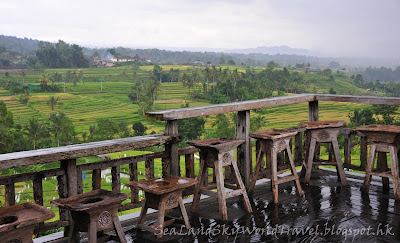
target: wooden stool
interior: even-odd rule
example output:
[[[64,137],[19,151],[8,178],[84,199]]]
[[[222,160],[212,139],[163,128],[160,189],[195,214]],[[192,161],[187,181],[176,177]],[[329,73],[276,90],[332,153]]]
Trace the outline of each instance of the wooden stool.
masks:
[[[369,125],[356,129],[366,135],[371,142],[369,157],[367,165],[365,174],[364,187],[365,191],[369,191],[370,184],[372,175],[379,176],[385,178],[392,178],[393,184],[394,196],[396,200],[400,199],[399,177],[398,158],[397,154],[399,147],[397,143],[400,133],[400,126],[388,125]],[[386,157],[386,153],[390,153],[390,162],[391,172],[382,171],[384,172],[372,172],[374,165],[377,152],[383,152]]]
[[[54,213],[50,210],[40,205],[34,203],[26,202],[26,203],[10,206],[0,208],[0,242],[11,243],[33,243],[32,237],[34,233],[35,226],[45,221],[54,217]]]
[[[306,162],[306,168],[305,183],[308,184],[310,180],[311,176],[312,168],[313,163],[321,165],[332,165],[336,166],[337,170],[341,180],[342,186],[347,186],[347,182],[340,153],[337,137],[341,127],[342,127],[347,123],[344,121],[313,121],[311,122],[301,122],[299,126],[306,128],[310,135],[311,139],[309,146],[308,154],[308,158]],[[336,161],[332,162],[314,162],[314,155],[317,143],[331,143],[334,151],[334,156]]]
[[[172,218],[164,222],[166,210],[176,208],[179,204],[184,223],[187,229],[190,229],[190,225],[185,207],[182,200],[182,190],[196,184],[197,180],[191,178],[171,177],[167,177],[163,178],[136,181],[132,181],[126,184],[128,186],[145,191],[144,205],[142,208],[138,223],[137,228],[151,232],[157,235],[157,238],[162,238],[164,228],[172,224],[176,221],[183,221],[180,218]],[[158,210],[158,222],[149,226],[144,224],[145,219],[148,207],[150,208]]]
[[[52,205],[69,210],[72,217],[72,222],[70,226],[71,227],[68,239],[68,243],[75,242],[79,242],[79,232],[88,232],[88,243],[94,243],[98,242],[97,236],[97,232],[102,232],[109,229],[115,229],[118,238],[121,243],[127,243],[118,216],[118,209],[121,203],[128,198],[128,195],[123,193],[115,193],[107,190],[99,189],[86,193],[80,194],[67,198],[58,199],[51,201]]]
[[[290,139],[298,133],[297,131],[288,129],[286,130],[271,129],[250,134],[250,137],[256,138],[259,142],[260,146],[257,158],[256,166],[253,174],[253,178],[250,185],[249,189],[249,193],[253,193],[257,179],[263,163],[263,155],[271,154],[272,159],[271,168],[271,181],[274,203],[278,203],[278,185],[290,181],[295,181],[298,190],[299,196],[302,196],[303,194],[292,156],[291,149],[289,145]],[[286,150],[290,163],[291,176],[281,177],[278,178],[278,166],[277,155],[281,152]],[[283,170],[286,171],[287,169]]]
[[[234,148],[243,143],[245,140],[224,138],[222,139],[217,138],[215,139],[207,139],[205,140],[186,142],[200,149],[200,168],[198,178],[198,183],[195,188],[194,197],[192,207],[192,212],[196,212],[198,210],[201,193],[202,194],[218,198],[220,218],[225,221],[228,220],[227,212],[226,199],[232,197],[241,195],[243,198],[244,206],[247,212],[251,213],[252,211],[249,199],[239,171],[238,167],[234,158]],[[210,190],[204,184],[206,179],[206,171],[208,167],[215,168],[216,183],[217,187],[217,192]],[[236,186],[224,183],[223,167],[227,166],[230,166],[234,174],[236,182]],[[226,187],[234,190],[235,191],[225,192],[224,187]]]

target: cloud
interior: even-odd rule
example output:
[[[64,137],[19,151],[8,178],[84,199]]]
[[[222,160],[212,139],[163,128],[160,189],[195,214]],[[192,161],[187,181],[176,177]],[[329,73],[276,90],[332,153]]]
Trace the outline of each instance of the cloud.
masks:
[[[0,4],[2,11],[0,18],[0,26],[1,34],[55,41],[59,39],[84,45],[144,47],[201,47],[224,48],[246,48],[267,45],[287,45],[292,47],[312,49],[332,55],[343,56],[399,56],[400,52],[397,44],[400,40],[397,26],[400,21],[399,15],[400,5],[396,0],[379,1],[345,0],[274,1],[256,0],[249,1],[241,0],[210,0],[196,1],[180,0],[124,1],[120,0],[112,1],[74,1],[60,1],[40,0],[36,1],[2,0]]]

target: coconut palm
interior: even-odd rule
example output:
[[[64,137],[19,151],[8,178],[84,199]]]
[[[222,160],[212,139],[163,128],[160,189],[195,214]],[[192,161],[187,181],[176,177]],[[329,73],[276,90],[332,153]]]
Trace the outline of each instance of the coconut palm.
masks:
[[[25,127],[25,133],[33,143],[33,148],[35,151],[36,147],[37,141],[43,137],[45,133],[46,129],[46,128],[45,124],[36,117],[35,118],[29,119],[28,122]]]
[[[50,106],[52,111],[54,111],[55,106],[57,105],[61,105],[63,103],[59,102],[59,97],[49,96],[49,100],[47,102]]]

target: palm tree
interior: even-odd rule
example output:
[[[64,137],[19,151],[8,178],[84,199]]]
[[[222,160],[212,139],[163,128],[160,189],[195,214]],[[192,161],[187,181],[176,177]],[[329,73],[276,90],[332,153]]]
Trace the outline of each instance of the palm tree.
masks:
[[[55,106],[57,105],[61,105],[61,102],[59,102],[59,97],[49,96],[49,100],[47,102],[50,106],[52,111],[54,111]]]
[[[25,133],[33,143],[33,148],[35,151],[36,147],[37,141],[42,138],[44,133],[46,129],[46,127],[44,123],[40,121],[36,116],[35,118],[29,119],[28,122],[25,127]]]
[[[89,134],[90,141],[93,141],[94,136],[96,128],[95,130],[95,124],[91,125],[89,125],[89,132],[90,136]]]

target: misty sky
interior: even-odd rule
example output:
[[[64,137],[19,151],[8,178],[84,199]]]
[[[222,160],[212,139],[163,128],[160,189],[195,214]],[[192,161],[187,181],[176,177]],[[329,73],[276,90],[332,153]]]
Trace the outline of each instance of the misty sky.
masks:
[[[250,48],[262,46],[287,45],[291,47],[302,48],[334,56],[400,57],[400,27],[400,0],[294,0],[290,1],[274,0],[162,0],[149,0],[145,1],[129,0],[100,1],[84,0],[79,1],[71,0],[0,0],[0,34],[51,41],[63,40],[70,43],[75,43],[86,46],[100,46],[153,47],[157,48],[170,47],[199,47],[232,49],[233,48]]]

